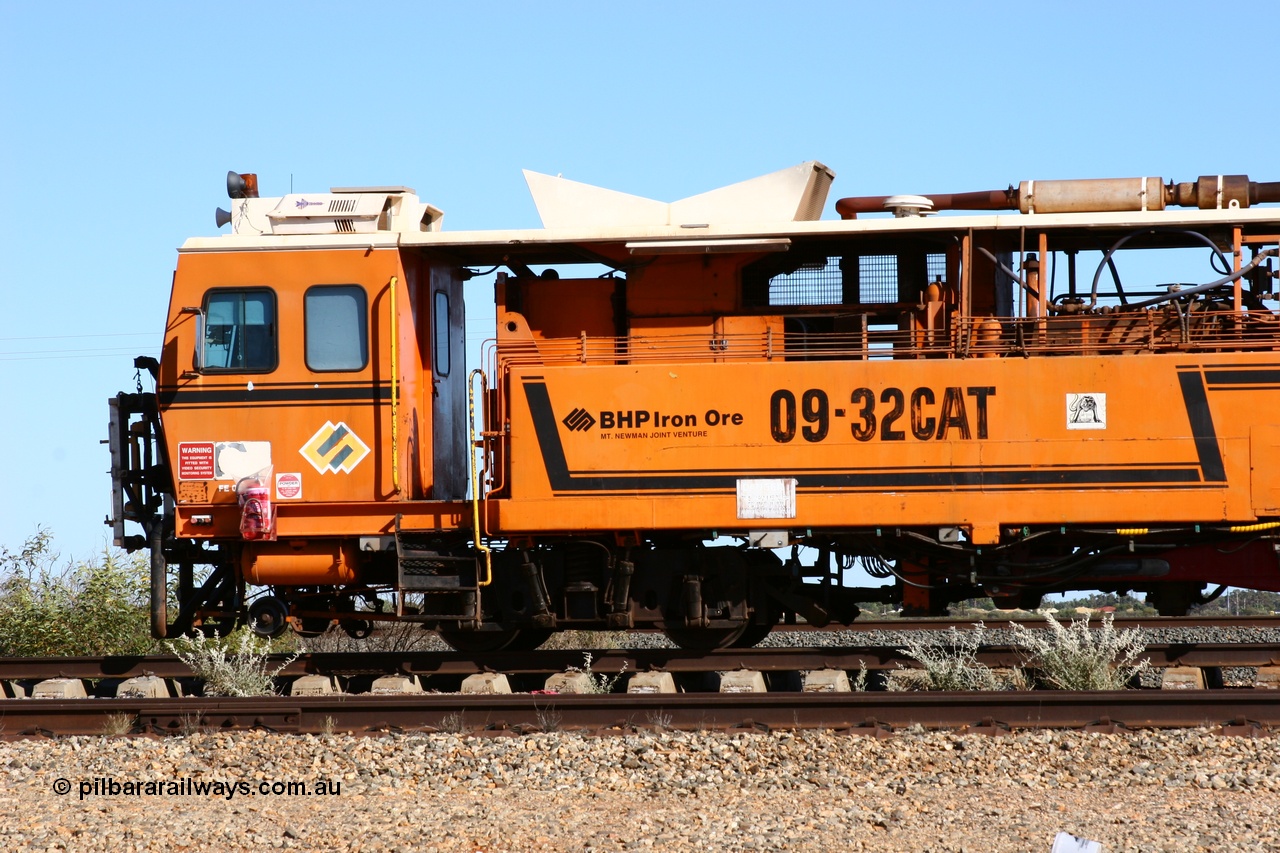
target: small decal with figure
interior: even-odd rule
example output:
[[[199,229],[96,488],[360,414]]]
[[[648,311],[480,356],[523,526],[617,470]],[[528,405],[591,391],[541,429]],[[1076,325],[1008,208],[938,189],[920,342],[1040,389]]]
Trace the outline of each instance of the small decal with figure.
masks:
[[[1106,393],[1090,392],[1086,393],[1066,393],[1066,401],[1067,429],[1106,429]]]

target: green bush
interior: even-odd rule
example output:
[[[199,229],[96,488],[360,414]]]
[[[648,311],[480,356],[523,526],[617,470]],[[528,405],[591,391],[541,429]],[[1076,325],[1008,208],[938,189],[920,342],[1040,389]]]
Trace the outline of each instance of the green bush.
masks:
[[[80,656],[146,653],[152,646],[149,630],[149,566],[146,552],[131,556],[107,548],[98,559],[60,564],[60,557],[53,549],[52,534],[42,529],[28,539],[17,554],[0,545],[0,656]]]

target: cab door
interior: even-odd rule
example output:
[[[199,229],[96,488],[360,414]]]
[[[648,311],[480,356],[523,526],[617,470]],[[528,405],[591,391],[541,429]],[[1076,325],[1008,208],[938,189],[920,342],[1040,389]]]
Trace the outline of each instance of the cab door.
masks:
[[[430,335],[425,354],[430,363],[430,409],[432,413],[433,485],[430,496],[434,500],[464,500],[468,492],[470,446],[468,424],[467,375],[465,360],[465,311],[462,282],[452,265],[432,264],[426,280]]]

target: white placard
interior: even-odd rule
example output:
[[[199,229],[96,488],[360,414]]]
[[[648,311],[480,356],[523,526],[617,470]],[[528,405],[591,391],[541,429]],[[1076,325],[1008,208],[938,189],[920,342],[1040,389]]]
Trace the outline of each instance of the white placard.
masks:
[[[742,519],[791,519],[796,517],[795,489],[797,480],[793,478],[780,478],[776,479],[737,479],[737,518]]]

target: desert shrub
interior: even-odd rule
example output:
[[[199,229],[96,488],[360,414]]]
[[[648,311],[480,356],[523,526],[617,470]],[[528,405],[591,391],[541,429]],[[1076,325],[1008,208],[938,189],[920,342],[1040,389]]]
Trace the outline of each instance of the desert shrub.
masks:
[[[215,639],[200,635],[166,642],[169,647],[204,683],[204,695],[237,697],[273,695],[275,691],[274,678],[297,658],[296,654],[274,667],[267,657],[273,652],[270,643],[255,637],[247,630],[241,629],[227,638]]]
[[[972,631],[961,633],[953,627],[946,632],[916,631],[908,635],[900,652],[921,664],[922,669],[909,675],[905,673],[889,680],[889,689],[950,691],[995,690],[1010,689],[1011,685],[989,667],[977,660],[977,651],[981,646],[985,628],[982,623],[977,623]]]
[[[107,548],[98,559],[63,563],[53,548],[53,536],[43,528],[27,540],[17,554],[0,545],[0,656],[80,656],[145,653],[152,645],[148,622],[149,558],[146,551],[132,556]]]
[[[589,683],[586,692],[593,694],[610,694],[628,669],[625,661],[616,675],[594,672],[592,668],[593,664],[593,655],[588,652],[583,653],[584,667],[568,667],[568,671],[582,673],[588,676]]]
[[[1104,614],[1099,629],[1090,629],[1088,613],[1075,618],[1066,627],[1046,611],[1047,630],[1032,630],[1016,624],[1011,625],[1014,643],[1028,653],[1027,665],[1036,669],[1042,682],[1054,688],[1068,690],[1109,690],[1122,689],[1134,678],[1149,668],[1149,660],[1138,660],[1145,650],[1145,639],[1140,628],[1116,631],[1111,614]]]

